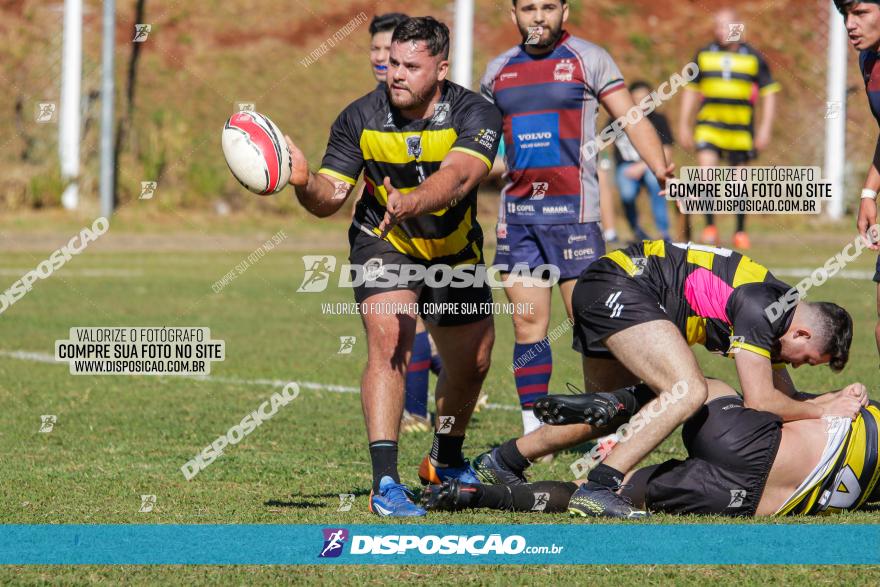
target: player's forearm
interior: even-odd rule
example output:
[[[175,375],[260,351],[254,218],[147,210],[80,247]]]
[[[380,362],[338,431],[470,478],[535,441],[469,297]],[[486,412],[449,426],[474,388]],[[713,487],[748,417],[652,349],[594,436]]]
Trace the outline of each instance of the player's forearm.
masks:
[[[768,136],[771,133],[773,124],[775,119],[776,107],[776,93],[772,93],[764,96],[761,102],[761,119],[759,123],[758,130],[759,134],[764,134]]]
[[[303,207],[315,216],[323,218],[332,215],[341,207],[345,200],[345,198],[334,199],[335,188],[328,180],[316,173],[309,172],[308,182],[304,185],[295,186],[295,190],[297,198]]]
[[[791,421],[821,418],[824,412],[822,407],[810,401],[800,401],[775,390],[771,393],[757,396],[744,393],[744,407],[775,414],[785,421]]]
[[[645,117],[636,124],[628,126],[626,130],[628,137],[646,165],[658,176],[665,176],[667,164],[661,141],[655,129]]]
[[[680,119],[679,127],[681,133],[691,132],[693,114],[697,104],[700,95],[698,91],[689,90],[686,88],[683,93],[682,101],[679,121]]]
[[[407,197],[415,198],[414,209],[414,215],[417,216],[434,212],[450,207],[465,197],[472,187],[464,176],[453,166],[447,166],[440,169],[435,173],[431,175],[416,189],[409,193]]]

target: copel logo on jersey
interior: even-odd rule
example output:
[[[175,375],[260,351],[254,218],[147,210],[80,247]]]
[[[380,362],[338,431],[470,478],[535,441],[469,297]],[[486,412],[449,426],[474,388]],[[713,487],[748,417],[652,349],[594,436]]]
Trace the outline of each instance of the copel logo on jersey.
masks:
[[[559,115],[555,112],[536,114],[529,114],[513,117],[511,122],[514,147],[513,167],[517,169],[547,167],[556,167],[561,165],[561,152],[559,134]]]
[[[525,204],[517,204],[514,202],[507,202],[508,211],[510,214],[529,215],[534,215],[535,211],[535,207],[533,205]]]
[[[340,528],[326,528],[322,530],[324,538],[323,547],[319,554],[319,558],[333,558],[338,557],[342,554],[344,545],[349,536],[349,530]]]

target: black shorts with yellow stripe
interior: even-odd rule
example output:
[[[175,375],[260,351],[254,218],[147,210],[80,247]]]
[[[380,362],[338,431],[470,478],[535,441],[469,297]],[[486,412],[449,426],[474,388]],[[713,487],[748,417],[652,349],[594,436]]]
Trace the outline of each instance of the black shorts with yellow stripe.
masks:
[[[353,283],[355,299],[362,307],[362,313],[401,313],[399,308],[374,297],[380,294],[396,291],[409,290],[417,292],[417,312],[426,323],[439,326],[458,326],[476,322],[491,316],[492,292],[488,284],[484,282],[465,287],[456,287],[464,282],[456,278],[446,285],[433,286],[430,282],[443,283],[443,279],[450,277],[454,266],[478,273],[478,267],[483,265],[482,253],[475,259],[463,260],[457,263],[454,256],[445,259],[448,263],[433,261],[428,262],[405,255],[388,242],[364,231],[353,225],[348,232],[351,249],[349,259],[353,267],[351,278]],[[470,256],[466,251],[461,257]],[[368,310],[363,310],[365,303]]]
[[[603,342],[606,337],[636,325],[657,320],[672,321],[663,308],[657,295],[637,280],[630,277],[617,262],[608,257],[602,257],[591,265],[578,279],[572,294],[572,306],[574,322],[573,349],[588,357],[611,358],[611,354]]]
[[[719,163],[725,161],[728,165],[733,167],[746,165],[757,158],[757,152],[754,150],[734,150],[726,149],[707,141],[696,143],[696,151],[708,150],[713,151],[718,155]]]

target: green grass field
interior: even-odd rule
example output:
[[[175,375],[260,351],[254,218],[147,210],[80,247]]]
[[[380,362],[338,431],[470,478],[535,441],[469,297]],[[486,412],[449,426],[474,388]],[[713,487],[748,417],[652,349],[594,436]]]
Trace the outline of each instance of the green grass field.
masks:
[[[366,353],[362,328],[356,316],[321,316],[320,302],[353,300],[350,291],[331,288],[324,294],[296,294],[303,275],[302,255],[318,253],[347,257],[341,220],[320,225],[278,218],[242,228],[235,218],[214,222],[173,218],[165,224],[143,224],[128,215],[101,240],[42,282],[0,316],[0,518],[5,524],[202,523],[348,524],[380,522],[368,513],[369,463],[358,393],[304,389],[299,397],[188,483],[179,467],[278,389],[257,380],[295,380],[357,388]],[[276,584],[281,582],[376,583],[387,581],[498,584],[569,582],[604,584],[805,583],[877,584],[877,568],[749,567],[368,567],[200,567],[5,567],[0,570],[0,582],[22,584],[134,583],[139,584]],[[73,326],[176,326],[210,326],[212,338],[225,340],[227,360],[213,364],[211,379],[203,381],[174,377],[69,375],[66,364],[51,364],[55,339],[66,339]],[[862,380],[880,400],[876,386],[877,352],[873,341],[875,286],[868,278],[836,277],[810,295],[842,304],[854,315],[856,331],[850,366],[838,377],[825,368],[799,368],[794,379],[803,390],[820,391]],[[512,357],[513,334],[508,316],[496,316],[497,339],[487,388],[492,406],[474,417],[465,447],[471,457],[521,431],[515,388],[507,367]],[[753,257],[774,269],[814,268],[852,239],[847,226],[784,233],[767,222],[755,231]],[[6,223],[1,230],[0,282],[3,290],[91,220],[65,220],[50,227],[44,219],[25,225]],[[431,515],[431,523],[569,523],[567,516],[484,513]],[[271,235],[282,228],[290,237],[217,294],[210,287]],[[563,390],[565,381],[580,382],[580,361],[565,335],[554,344],[553,390]],[[402,438],[400,460],[403,481],[417,485],[416,468],[430,445],[430,434],[413,434]],[[578,453],[560,453],[552,464],[533,466],[533,479],[571,479],[569,466]],[[877,523],[877,513],[856,513],[821,519],[785,519],[779,523]],[[734,374],[732,361],[698,352],[706,373],[730,379]],[[676,434],[649,457],[649,464],[685,454]],[[647,523],[730,523],[723,519],[674,518],[660,515]],[[866,254],[847,269],[868,274],[873,268],[874,254]],[[352,354],[338,355],[340,335],[359,337]],[[352,511],[337,512],[340,492],[357,495]],[[38,432],[42,414],[58,415],[55,429],[47,434]],[[157,495],[155,511],[139,514],[142,493]],[[562,304],[554,297],[552,326],[563,321]],[[178,230],[190,229],[190,237],[176,237]],[[156,251],[153,241],[166,243],[166,250]]]

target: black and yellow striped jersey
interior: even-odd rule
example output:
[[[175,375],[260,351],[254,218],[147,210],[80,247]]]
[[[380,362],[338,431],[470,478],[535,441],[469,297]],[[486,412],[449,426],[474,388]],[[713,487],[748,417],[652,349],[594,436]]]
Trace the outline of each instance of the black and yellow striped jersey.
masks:
[[[880,501],[878,486],[880,479],[880,437],[877,432],[880,425],[880,405],[872,402],[868,407],[862,408],[858,416],[853,420],[845,437],[836,448],[833,458],[834,465],[825,474],[817,475],[813,481],[790,498],[775,515],[798,514],[807,515],[826,514],[849,510],[856,510],[868,501],[875,502]]]
[[[623,272],[656,296],[664,311],[686,339],[689,345],[702,344],[707,350],[727,356],[744,349],[774,361],[773,352],[778,341],[789,328],[795,308],[786,308],[777,319],[772,321],[765,310],[789,291],[791,287],[774,277],[766,268],[750,258],[732,250],[689,243],[670,243],[658,240],[642,242],[604,255],[616,264],[616,272]],[[775,363],[774,368],[783,367],[783,363]],[[594,266],[591,271],[602,270]]]
[[[497,108],[483,97],[449,81],[444,81],[440,99],[431,118],[408,120],[391,104],[384,84],[346,107],[333,124],[320,172],[354,185],[360,173],[364,171],[366,190],[357,207],[353,222],[358,228],[376,236],[380,234],[378,228],[386,212],[387,194],[382,181],[388,176],[392,186],[404,193],[412,192],[429,176],[440,168],[441,163],[450,151],[461,151],[482,160],[490,170],[499,144],[502,117]],[[403,221],[392,229],[386,238],[399,251],[415,259],[450,264],[482,262],[482,231],[477,221],[477,189],[473,188],[467,196],[446,209]]]
[[[685,89],[700,91],[703,99],[697,118],[694,139],[698,146],[709,146],[728,151],[750,151],[754,150],[753,137],[754,106],[758,96],[780,91],[781,87],[773,78],[767,62],[759,52],[743,42],[734,50],[724,48],[715,42],[698,51],[694,59],[699,68],[699,76]]]

